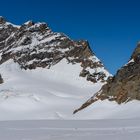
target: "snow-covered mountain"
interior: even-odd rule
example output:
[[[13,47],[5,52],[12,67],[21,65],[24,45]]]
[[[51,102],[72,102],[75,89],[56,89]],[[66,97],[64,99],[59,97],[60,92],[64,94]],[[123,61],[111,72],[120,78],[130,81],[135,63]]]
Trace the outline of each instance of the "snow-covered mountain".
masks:
[[[95,93],[105,84],[108,77],[110,75],[101,62],[95,55],[91,50],[88,42],[83,40],[78,41],[74,41],[62,33],[56,33],[51,30],[46,23],[35,23],[31,21],[27,22],[21,26],[17,26],[12,24],[8,22],[2,17],[0,17],[0,75],[1,73],[0,82],[0,110],[1,114],[0,116],[0,120],[25,119],[73,119],[88,118],[87,113],[78,115],[72,115],[74,109],[81,104],[86,100],[94,93]],[[88,114],[91,114],[90,110]]]

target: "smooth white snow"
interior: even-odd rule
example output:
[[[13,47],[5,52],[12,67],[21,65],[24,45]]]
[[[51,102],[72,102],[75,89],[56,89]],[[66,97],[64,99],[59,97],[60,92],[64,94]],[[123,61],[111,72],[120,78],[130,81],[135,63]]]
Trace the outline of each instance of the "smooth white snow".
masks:
[[[13,60],[8,61],[0,66],[0,71],[3,78],[4,82],[0,87],[0,112],[1,110],[0,120],[36,119],[66,119],[75,118],[72,114],[75,108],[79,106],[86,100],[95,92],[98,91],[101,86],[100,83],[93,85],[93,83],[85,81],[87,80],[79,76],[81,69],[80,64],[74,65],[68,64],[64,58],[60,63],[54,66],[49,69],[38,68],[35,70],[21,70],[18,64],[14,63]]]
[[[72,121],[66,120],[68,121],[60,120],[58,121],[54,120],[52,121],[48,120],[38,121],[40,120],[30,121],[12,121],[0,122],[0,139],[3,140],[86,140],[135,140],[139,140],[140,138],[140,120],[138,119],[132,120],[104,120],[76,121]]]

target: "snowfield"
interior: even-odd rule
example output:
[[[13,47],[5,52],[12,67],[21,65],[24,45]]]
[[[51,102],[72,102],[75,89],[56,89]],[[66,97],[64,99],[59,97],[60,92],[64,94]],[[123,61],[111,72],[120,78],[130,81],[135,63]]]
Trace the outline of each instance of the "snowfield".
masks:
[[[132,120],[130,119],[122,120],[116,119],[118,120],[93,120],[81,121],[59,120],[53,121],[55,120],[32,121],[12,121],[0,122],[0,139],[3,140],[86,140],[135,140],[139,140],[140,138],[140,120],[138,119]]]

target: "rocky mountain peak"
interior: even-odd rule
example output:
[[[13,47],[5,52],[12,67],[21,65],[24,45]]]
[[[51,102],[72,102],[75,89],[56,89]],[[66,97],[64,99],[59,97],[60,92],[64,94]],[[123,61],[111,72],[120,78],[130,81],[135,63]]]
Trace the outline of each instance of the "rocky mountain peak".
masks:
[[[38,22],[40,23],[36,23],[32,21],[29,21],[27,22],[22,25],[21,24],[20,30],[28,30],[30,32],[45,32],[46,30],[50,30],[47,24],[43,22],[42,23]]]
[[[1,22],[3,22],[4,23],[0,29],[0,51],[1,57],[0,64],[2,64],[10,59],[13,59],[15,63],[18,63],[22,69],[35,69],[38,67],[45,68],[49,69],[60,62],[61,60],[66,59],[66,60],[68,64],[70,63],[74,65],[80,65],[81,69],[79,76],[83,77],[90,81],[94,83],[101,82],[105,82],[109,74],[101,62],[95,55],[92,51],[88,42],[88,41],[83,40],[75,41],[69,38],[69,37],[62,33],[53,32],[48,26],[45,22],[40,23],[40,22],[36,23],[32,21],[29,21],[20,26],[13,25],[12,23],[6,22],[4,18],[1,17]]]
[[[132,59],[136,62],[140,62],[140,41],[139,43],[138,41],[137,46],[133,53],[131,57],[131,61]]]

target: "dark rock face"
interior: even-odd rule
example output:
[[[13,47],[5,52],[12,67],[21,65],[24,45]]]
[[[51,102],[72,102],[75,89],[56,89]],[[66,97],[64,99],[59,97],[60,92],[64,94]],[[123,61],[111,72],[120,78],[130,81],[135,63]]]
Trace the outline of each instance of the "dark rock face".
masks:
[[[6,21],[1,15],[0,17],[0,24],[5,24],[6,22]]]
[[[95,83],[99,81],[101,82],[105,82],[108,76],[106,69],[102,70],[104,67],[102,63],[98,60],[97,59],[91,50],[88,42],[83,40],[78,41],[74,41],[72,40],[64,34],[62,33],[55,33],[51,31],[51,30],[46,23],[35,23],[31,21],[28,22],[18,27],[11,24],[7,22],[6,21],[3,17],[0,17],[0,49],[1,57],[0,64],[4,63],[5,62],[10,59],[12,59],[22,67],[20,68],[27,69],[35,69],[38,67],[46,68],[50,68],[61,61],[62,59],[66,59],[68,63],[75,64],[79,63],[81,66],[81,73],[79,73],[79,76],[86,78],[87,80],[92,82]],[[89,72],[92,70],[97,69],[100,68],[100,70],[96,72]]]
[[[124,66],[119,70],[118,70],[117,74],[113,77],[108,78],[107,84],[104,85],[98,93],[97,93],[92,97],[78,109],[73,112],[75,113],[85,108],[91,104],[97,101],[98,100],[103,100],[107,99],[111,101],[115,101],[119,104],[130,101],[135,99],[136,100],[140,100],[140,44],[139,42],[134,52],[131,57],[130,61]]]
[[[0,84],[2,84],[4,82],[2,76],[0,74]]]

